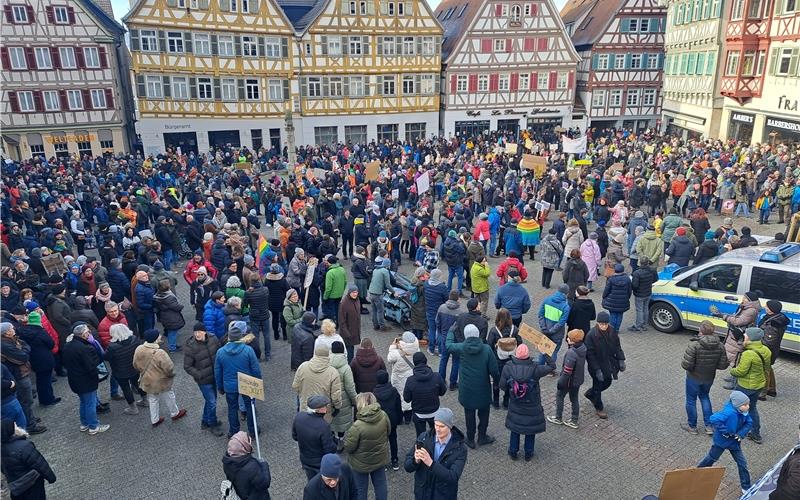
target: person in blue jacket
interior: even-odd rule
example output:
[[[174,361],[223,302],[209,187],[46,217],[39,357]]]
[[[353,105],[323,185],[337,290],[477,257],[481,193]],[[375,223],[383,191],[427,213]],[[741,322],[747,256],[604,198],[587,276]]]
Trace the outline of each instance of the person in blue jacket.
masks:
[[[504,231],[503,239],[505,245],[504,249],[507,256],[514,252],[522,258],[524,255],[522,244],[522,239],[521,234],[517,228],[519,220],[515,218],[516,219],[512,219],[511,225]]]
[[[154,328],[155,318],[153,304],[153,299],[155,292],[150,283],[149,275],[144,271],[137,271],[136,275],[137,283],[134,292],[136,309],[138,312],[138,317],[140,332]]]
[[[501,221],[500,207],[490,207],[488,214],[488,218],[490,234],[489,247],[489,255],[495,255],[497,249],[498,237],[500,229]]]
[[[558,288],[556,292],[546,298],[542,303],[538,312],[538,321],[541,332],[556,344],[555,349],[552,354],[552,358],[556,360],[557,354],[565,336],[565,326],[570,311],[570,307],[567,297],[569,291],[569,287],[566,283],[562,283]],[[538,362],[539,365],[545,365],[547,357],[543,354],[540,354]]]
[[[211,299],[206,302],[203,315],[203,322],[208,333],[213,333],[217,338],[221,340],[225,333],[225,315],[223,311],[225,304],[225,294],[220,291],[216,291],[211,294]]]
[[[437,345],[436,317],[439,307],[448,300],[449,292],[448,286],[443,281],[443,272],[437,268],[431,271],[429,279],[424,284],[423,289],[425,301],[425,313],[429,331],[428,346],[429,352],[433,353]]]
[[[745,438],[752,428],[752,419],[749,415],[750,401],[747,395],[740,391],[733,391],[723,409],[713,414],[710,418],[711,423],[714,428],[713,443],[710,450],[696,467],[710,467],[718,460],[727,448],[737,465],[742,493],[746,492],[751,486],[751,481],[746,460],[741,449],[741,441]]]
[[[229,438],[240,431],[239,413],[238,372],[260,379],[262,375],[259,363],[254,350],[243,341],[245,332],[235,326],[228,331],[228,342],[216,352],[214,370],[217,389],[221,395],[225,395],[228,408]],[[242,395],[246,410],[248,431],[251,436],[255,436],[253,413],[250,409],[250,397]]]
[[[495,306],[498,311],[502,307],[507,309],[511,315],[513,325],[517,327],[521,324],[522,315],[528,312],[531,306],[530,298],[527,291],[520,283],[521,279],[518,271],[512,268],[507,272],[508,281],[498,289],[495,298]]]

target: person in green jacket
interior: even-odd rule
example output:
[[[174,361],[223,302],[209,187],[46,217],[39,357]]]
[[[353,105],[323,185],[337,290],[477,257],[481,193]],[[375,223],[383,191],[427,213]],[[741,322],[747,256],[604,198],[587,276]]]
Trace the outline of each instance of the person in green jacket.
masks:
[[[489,302],[489,278],[491,271],[485,254],[481,262],[477,261],[473,262],[470,272],[471,284],[471,289],[476,298],[481,302],[481,310],[485,315],[488,310]]]
[[[358,491],[358,499],[367,499],[370,479],[373,485],[376,500],[388,500],[388,486],[384,468],[389,462],[389,444],[388,439],[391,429],[391,424],[389,418],[381,408],[374,394],[370,392],[357,394],[356,399],[357,419],[344,435],[344,450],[349,456],[349,464],[352,469]]]
[[[763,441],[760,432],[760,420],[757,408],[758,398],[763,388],[766,384],[766,376],[771,360],[771,351],[761,341],[765,332],[760,328],[756,327],[750,327],[745,330],[744,343],[744,350],[741,354],[737,365],[731,369],[731,375],[737,379],[735,389],[740,391],[747,395],[750,400],[750,413],[753,423],[752,429],[748,434],[748,438],[760,445]]]
[[[683,219],[679,216],[675,207],[670,209],[669,214],[664,218],[662,228],[662,234],[661,238],[663,242],[663,247],[665,251],[671,242],[676,230],[682,225]]]
[[[302,320],[303,315],[305,311],[302,304],[300,302],[299,295],[295,289],[291,288],[286,293],[286,297],[284,301],[283,316],[286,322],[286,329],[288,333],[288,341],[291,346],[293,330],[295,325],[299,324]]]
[[[325,274],[325,280],[322,307],[322,311],[323,317],[332,319],[338,324],[338,316],[339,304],[344,294],[346,286],[347,280],[346,272],[336,257],[331,255],[327,258],[328,268]]]
[[[655,226],[650,224],[644,234],[638,238],[635,249],[636,254],[638,255],[640,260],[645,256],[650,263],[651,267],[657,269],[660,262],[663,257],[665,251],[665,247],[662,241],[658,236],[655,230]]]
[[[375,260],[375,266],[368,290],[369,297],[372,307],[372,319],[374,330],[386,330],[384,312],[383,294],[386,292],[393,292],[393,288],[391,282],[391,275],[389,270],[390,262],[389,258],[378,256]]]
[[[245,299],[245,291],[242,287],[240,279],[235,275],[228,278],[226,282],[225,295],[226,299],[236,296],[242,300],[241,315],[246,322],[249,314],[249,305],[246,304]]]
[[[500,375],[496,357],[489,346],[481,341],[479,329],[474,324],[469,324],[464,327],[464,342],[458,344],[454,340],[454,329],[449,330],[446,342],[446,350],[460,357],[459,379],[459,403],[464,407],[467,432],[466,445],[473,449],[476,447],[475,437],[476,431],[476,412],[479,422],[477,426],[478,436],[477,445],[488,445],[495,441],[494,437],[487,435],[487,431],[489,416],[489,408],[492,401],[492,384],[491,379],[499,379]]]

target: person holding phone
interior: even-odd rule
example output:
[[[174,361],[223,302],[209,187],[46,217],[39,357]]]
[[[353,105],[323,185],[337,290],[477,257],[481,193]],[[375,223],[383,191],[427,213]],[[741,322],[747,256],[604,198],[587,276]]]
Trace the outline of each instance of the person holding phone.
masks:
[[[407,472],[415,474],[414,496],[415,500],[456,500],[458,496],[458,482],[465,466],[468,451],[464,441],[464,434],[454,424],[454,414],[449,408],[441,407],[434,414],[434,432],[426,431],[419,435],[415,444],[407,454],[404,467]]]

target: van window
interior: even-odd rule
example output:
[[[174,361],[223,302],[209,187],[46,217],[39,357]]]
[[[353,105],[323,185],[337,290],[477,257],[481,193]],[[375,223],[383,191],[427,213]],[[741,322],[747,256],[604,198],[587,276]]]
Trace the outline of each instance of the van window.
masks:
[[[789,303],[800,304],[800,273],[783,270],[758,267],[754,267],[752,271],[751,282],[749,290],[757,293],[760,298],[767,300],[778,300],[784,303]]]
[[[738,286],[741,273],[741,266],[727,263],[708,267],[691,276],[680,281],[676,286],[688,287],[691,281],[697,280],[699,289],[724,293],[737,293]]]

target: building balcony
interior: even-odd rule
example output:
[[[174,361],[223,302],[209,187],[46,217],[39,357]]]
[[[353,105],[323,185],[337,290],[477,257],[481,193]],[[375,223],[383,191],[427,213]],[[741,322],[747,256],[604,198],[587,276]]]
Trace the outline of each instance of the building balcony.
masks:
[[[756,97],[761,97],[763,78],[761,75],[755,76],[723,76],[720,80],[720,94],[724,96],[736,100],[740,105]]]

